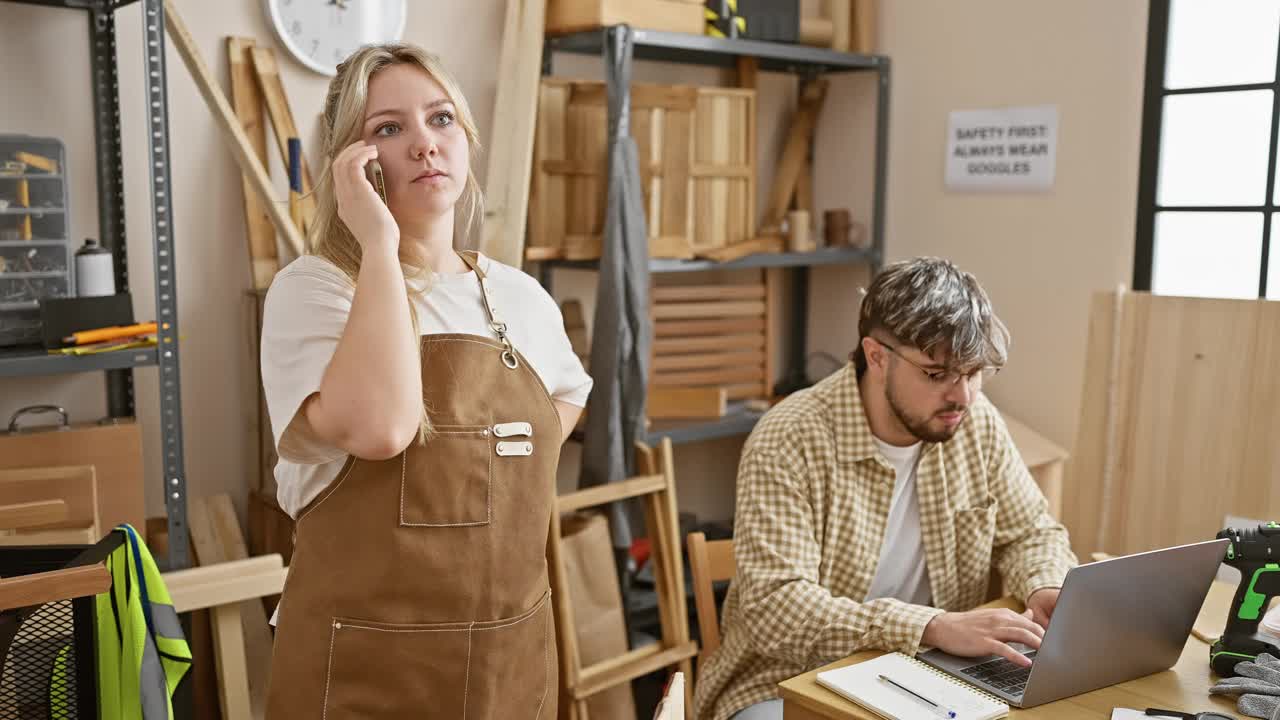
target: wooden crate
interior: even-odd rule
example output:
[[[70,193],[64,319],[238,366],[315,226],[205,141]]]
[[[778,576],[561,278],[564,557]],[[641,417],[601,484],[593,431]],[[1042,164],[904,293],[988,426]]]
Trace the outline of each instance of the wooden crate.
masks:
[[[704,25],[703,0],[548,0],[546,11],[545,30],[549,33],[564,33],[595,29],[616,24],[628,24],[636,28],[697,34],[702,34]]]
[[[684,86],[635,84],[631,91],[631,130],[637,146],[651,256],[685,259],[747,239],[754,235],[755,159],[755,94],[754,90]],[[603,83],[553,79],[544,79],[540,94],[529,217],[529,259],[596,259],[600,254],[607,199],[607,92]]]
[[[774,337],[770,331],[772,299],[776,294],[776,274],[766,270],[755,273],[752,281],[690,285],[655,285],[651,291],[651,315],[654,325],[650,380],[651,391],[673,388],[705,388],[723,391],[728,400],[767,399],[772,395]]]

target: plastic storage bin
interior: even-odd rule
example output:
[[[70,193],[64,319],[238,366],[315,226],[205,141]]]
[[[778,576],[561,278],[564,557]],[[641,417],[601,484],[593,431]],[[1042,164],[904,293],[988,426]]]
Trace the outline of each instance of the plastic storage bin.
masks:
[[[66,156],[64,145],[60,139],[20,135],[0,135],[0,346],[40,342],[39,302],[42,298],[74,296],[74,285],[69,238],[69,205],[67,193]]]

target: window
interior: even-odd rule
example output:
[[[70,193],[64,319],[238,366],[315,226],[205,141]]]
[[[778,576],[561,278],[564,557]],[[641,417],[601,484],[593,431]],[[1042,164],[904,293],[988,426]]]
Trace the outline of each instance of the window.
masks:
[[[1280,188],[1276,181],[1278,122],[1280,118],[1280,0],[1150,0],[1134,276],[1133,288],[1164,294],[1219,297],[1280,299],[1280,251],[1273,242],[1280,219]]]

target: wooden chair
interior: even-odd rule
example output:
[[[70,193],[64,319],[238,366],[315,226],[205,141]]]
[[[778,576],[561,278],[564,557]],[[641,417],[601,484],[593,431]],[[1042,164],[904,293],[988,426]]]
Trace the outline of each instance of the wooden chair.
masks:
[[[708,541],[703,532],[690,532],[687,537],[687,547],[690,563],[698,622],[701,648],[698,658],[699,672],[706,658],[720,646],[719,618],[714,595],[713,583],[721,581],[732,580],[737,572],[732,539]]]
[[[564,715],[573,720],[588,720],[587,699],[597,693],[626,683],[663,668],[679,670],[687,678],[692,676],[691,660],[697,653],[697,645],[690,640],[683,579],[683,564],[680,549],[671,442],[665,438],[657,450],[641,445],[637,450],[637,468],[641,475],[618,482],[586,489],[558,497],[548,540],[548,552],[562,683],[567,711]],[[580,657],[573,620],[573,599],[568,583],[560,537],[560,516],[580,510],[597,507],[632,498],[642,499],[651,552],[662,636],[659,642],[583,667]],[[685,684],[686,713],[692,710],[691,685]]]

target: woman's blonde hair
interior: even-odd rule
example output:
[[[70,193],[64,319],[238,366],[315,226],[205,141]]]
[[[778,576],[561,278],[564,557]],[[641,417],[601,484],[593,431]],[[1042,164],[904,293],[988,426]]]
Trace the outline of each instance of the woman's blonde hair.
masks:
[[[455,243],[467,243],[482,213],[483,197],[474,170],[480,149],[479,137],[474,118],[457,82],[437,56],[415,46],[406,44],[364,45],[336,67],[337,73],[330,83],[325,101],[322,148],[326,162],[321,176],[315,187],[316,214],[311,227],[309,239],[315,254],[333,263],[355,284],[361,266],[361,246],[339,216],[331,169],[332,158],[362,136],[370,79],[378,72],[393,65],[408,64],[420,67],[440,85],[454,106],[456,120],[467,138],[471,162],[464,187],[458,202],[462,209],[460,218],[455,205]],[[404,277],[410,296],[429,287],[429,271],[425,268],[417,268]],[[419,442],[425,441],[432,427],[425,404],[420,421]],[[418,333],[416,312],[411,301],[410,311],[414,335]]]

